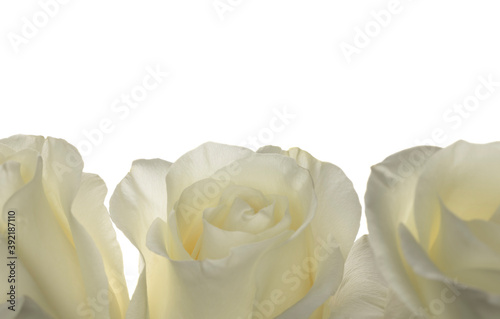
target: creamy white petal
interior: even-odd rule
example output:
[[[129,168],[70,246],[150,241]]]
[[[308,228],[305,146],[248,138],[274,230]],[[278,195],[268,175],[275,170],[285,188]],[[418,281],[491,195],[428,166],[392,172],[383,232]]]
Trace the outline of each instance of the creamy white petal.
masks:
[[[295,319],[308,318],[312,319],[315,317],[309,317],[314,313],[319,316],[315,318],[320,318],[321,312],[315,312],[320,308],[321,308],[331,295],[336,291],[342,280],[344,267],[344,259],[340,247],[336,247],[332,245],[325,259],[321,260],[316,257],[312,257],[319,261],[315,277],[313,280],[314,282],[305,296],[276,318],[281,319]],[[316,245],[315,249],[321,247]],[[302,265],[304,267],[304,260]]]
[[[257,233],[249,232],[242,230],[238,230],[222,229],[205,220],[203,222],[203,233],[197,244],[198,248],[196,259],[201,260],[209,258],[212,259],[216,259],[223,258],[229,255],[231,249],[247,244],[260,241],[274,237],[285,231],[290,230],[291,222],[290,214],[287,207],[276,208],[286,210],[283,214],[283,218],[275,225],[267,229]],[[274,210],[274,205],[271,206]]]
[[[164,304],[149,296],[164,296],[165,299],[169,297],[167,290],[169,285],[159,285],[158,282],[167,282],[167,266],[165,258],[158,256],[145,245],[148,231],[155,219],[166,220],[167,212],[167,202],[165,176],[172,163],[158,159],[151,160],[138,160],[133,162],[131,170],[116,188],[110,200],[110,212],[112,220],[116,225],[138,249],[141,255],[142,265],[141,274],[135,291],[130,302],[126,317],[134,319],[161,318]]]
[[[226,171],[230,176],[239,173],[238,167],[231,167],[230,164],[236,160],[251,156],[255,153],[250,150],[242,147],[213,143],[205,143],[180,157],[172,166],[168,172],[166,180],[168,192],[168,212],[172,209],[179,198],[184,189],[198,181],[209,177],[222,168],[227,167]]]
[[[109,305],[105,302],[103,304],[104,308],[109,308],[107,315],[113,318],[123,318],[129,302],[128,292],[124,275],[122,254],[108,213],[103,203],[107,190],[105,185],[101,178],[92,174],[83,174],[81,185],[73,202],[71,210],[73,218],[70,222],[75,243],[78,248],[78,242],[89,250],[85,254],[82,250],[78,249],[81,264],[84,263],[88,265],[82,265],[82,270],[87,273],[86,285],[92,281],[96,281],[98,276],[102,276],[100,285],[94,287],[95,295],[104,296],[104,291],[108,291]],[[90,259],[91,255],[95,255],[95,259]],[[77,239],[78,234],[83,237]]]
[[[4,162],[7,163],[11,162],[18,163],[20,167],[19,171],[24,184],[30,181],[33,177],[37,168],[37,163],[39,154],[35,150],[29,149],[24,149],[4,157]]]
[[[83,164],[81,157],[75,147],[62,140],[48,137],[42,148],[41,155],[44,160],[43,174],[44,184],[44,189],[47,195],[48,201],[59,220],[63,224],[67,227],[66,215],[69,213],[72,202],[80,186]]]
[[[2,208],[2,219],[0,222],[1,227],[0,231],[4,232],[6,226],[5,219],[6,221],[5,210],[9,208],[4,207],[4,203],[16,192],[21,188],[24,184],[23,178],[21,174],[21,163],[13,161],[9,161],[0,165],[0,204]]]
[[[17,255],[23,262],[27,270],[42,290],[51,310],[60,317],[72,317],[76,315],[76,310],[80,303],[85,302],[86,296],[85,287],[81,273],[77,255],[73,245],[72,239],[68,238],[61,226],[55,218],[43,192],[42,175],[42,160],[40,157],[34,178],[20,190],[10,197],[4,206],[15,210],[23,224],[18,224],[17,236],[24,239],[17,241]],[[20,295],[24,294],[21,289]]]
[[[39,153],[42,151],[43,146],[45,142],[45,138],[43,136],[23,135],[15,135],[8,138],[0,139],[0,143],[7,146],[16,152],[26,149],[31,149]]]
[[[441,207],[441,219],[439,232],[434,244],[430,252],[430,257],[439,269],[448,276],[457,280],[461,283],[469,286],[500,295],[500,260],[500,256],[486,244],[477,238],[473,232],[468,227],[466,222],[456,217],[442,202]]]
[[[500,205],[492,216],[490,220],[490,221],[495,223],[500,224]]]
[[[411,313],[390,289],[379,271],[367,236],[365,235],[356,241],[347,259],[345,266],[344,278],[337,292],[331,299],[328,306],[330,315],[325,314],[325,318],[334,319],[350,318],[353,319],[380,319],[411,318]]]
[[[352,246],[358,232],[361,214],[361,207],[358,196],[353,187],[352,183],[340,168],[330,163],[320,161],[315,158],[309,153],[298,148],[293,148],[287,151],[282,151],[279,147],[262,147],[258,152],[267,153],[279,153],[293,158],[302,167],[308,170],[314,182],[314,187],[318,201],[318,213],[313,222],[314,232],[323,234],[334,233],[345,259]]]
[[[139,250],[143,254],[148,253],[145,244],[147,231],[154,220],[159,217],[166,220],[167,212],[166,193],[167,191],[165,177],[172,163],[158,159],[151,160],[138,160],[133,162],[130,172],[126,176],[117,186],[110,200],[110,214],[112,219],[115,224]]]
[[[127,319],[149,319],[149,307],[147,277],[147,273],[146,268],[143,260],[142,264],[144,266],[140,273],[140,276],[138,280],[137,285],[127,311],[126,316]]]
[[[404,225],[400,225],[399,233],[401,238],[401,245],[403,254],[416,275],[413,279],[415,287],[419,291],[422,301],[422,306],[415,310],[415,314],[421,314],[426,312],[432,315],[439,315],[444,319],[468,319],[472,318],[491,319],[497,318],[500,311],[500,296],[489,294],[471,287],[465,286],[460,283],[454,278],[448,277],[440,271],[417,242],[411,233]]]
[[[190,261],[179,261],[171,260],[164,272],[168,275],[165,282],[156,282],[156,284],[165,287],[166,292],[163,307],[162,317],[192,319],[203,318],[235,318],[251,311],[256,287],[254,282],[255,262],[269,250],[290,237],[290,233],[285,232],[273,238],[263,241],[246,245],[235,250],[226,258],[214,260]],[[164,245],[165,241],[164,233],[165,225],[161,219],[157,219],[153,224],[148,235],[148,248],[169,260],[169,257]],[[192,300],[196,300],[196,306],[193,306]]]
[[[372,316],[375,318],[384,318],[384,313],[388,295],[388,289],[382,276],[378,271],[368,240],[367,236],[364,236],[357,240],[347,259],[345,266],[344,277],[338,290],[330,302],[331,312],[331,319],[348,317],[353,318],[364,318]]]
[[[493,251],[500,256],[500,225],[496,223],[489,221],[477,220],[473,220],[466,223],[468,227],[473,234]]]
[[[438,235],[440,219],[440,200],[444,203],[452,213],[464,220],[480,219],[488,221],[500,205],[500,182],[500,143],[482,144],[471,144],[463,141],[459,141],[452,145],[443,149],[430,158],[420,176],[415,193],[415,201],[414,214],[418,231],[419,240],[426,249],[430,248]]]
[[[397,230],[401,222],[405,223],[412,230],[416,232],[412,212],[414,201],[414,193],[420,174],[426,163],[435,153],[440,152],[439,148],[427,146],[418,147],[402,151],[387,158],[382,162],[372,167],[372,172],[368,182],[365,198],[365,207],[370,235],[370,240],[378,266],[385,279],[392,287],[401,300],[416,312],[420,304],[418,294],[414,289],[407,271],[404,258],[400,253],[400,240]]]

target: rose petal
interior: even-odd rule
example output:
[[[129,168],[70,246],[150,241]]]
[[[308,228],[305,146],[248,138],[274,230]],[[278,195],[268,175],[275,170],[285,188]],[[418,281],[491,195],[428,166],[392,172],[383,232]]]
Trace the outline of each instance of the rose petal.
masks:
[[[85,280],[86,283],[94,281],[101,275],[101,283],[94,295],[104,295],[104,291],[109,291],[109,312],[112,318],[122,318],[129,303],[128,292],[124,275],[122,253],[116,238],[116,234],[109,217],[108,212],[103,203],[107,192],[107,188],[101,178],[92,174],[83,174],[81,185],[73,202],[71,210],[74,220],[70,220],[74,240],[80,259],[83,271],[89,278]],[[79,248],[79,244],[87,246],[87,252]],[[95,255],[94,260],[89,256]],[[83,238],[78,238],[79,234]],[[108,306],[105,302],[103,306]]]
[[[452,278],[456,278],[460,283],[486,291],[500,295],[500,287],[498,284],[500,281],[500,255],[498,254],[477,238],[473,232],[469,229],[466,222],[458,218],[441,202],[441,219],[439,232],[435,242],[430,252],[430,257],[440,270],[448,276]],[[468,256],[464,259],[464,251]]]
[[[284,217],[277,224],[270,228],[257,233],[251,233],[242,231],[222,229],[213,225],[206,220],[203,221],[203,226],[204,230],[202,236],[198,242],[200,246],[198,250],[196,259],[201,260],[209,258],[214,259],[223,258],[229,255],[231,249],[238,249],[243,245],[268,239],[290,230],[291,220],[290,214],[287,207],[276,208],[286,210],[282,213]]]
[[[330,163],[319,161],[307,152],[297,148],[293,148],[287,151],[283,151],[277,147],[263,147],[257,152],[266,153],[278,153],[291,157],[302,167],[308,170],[313,180],[315,192],[318,199],[318,213],[313,223],[314,233],[323,234],[334,233],[344,256],[346,257],[356,237],[359,228],[361,213],[361,207],[358,196],[353,187],[352,183],[340,168]]]
[[[147,272],[145,266],[140,273],[140,276],[138,280],[137,285],[127,311],[126,316],[127,319],[137,319],[135,318],[149,319],[149,307],[153,307],[155,305],[149,305],[148,291],[147,278]]]
[[[407,272],[405,262],[400,253],[400,241],[397,230],[400,223],[405,223],[409,229],[416,232],[414,224],[410,216],[413,207],[414,193],[419,176],[428,159],[438,152],[439,148],[426,146],[408,149],[386,158],[383,162],[372,167],[372,172],[369,179],[365,199],[366,213],[370,235],[370,240],[378,266],[386,281],[390,283],[392,288],[400,298],[412,311],[417,312],[420,305],[419,297],[414,289]]]
[[[224,317],[235,318],[251,310],[256,287],[254,283],[254,266],[257,260],[270,249],[283,242],[289,237],[291,232],[285,232],[270,239],[246,245],[237,250],[233,250],[229,256],[224,259],[195,261],[180,261],[170,259],[165,246],[165,222],[158,218],[152,225],[148,234],[147,245],[153,251],[169,260],[168,266],[162,270],[167,277],[162,282],[155,278],[155,286],[162,287],[165,303],[156,307],[161,307],[161,317],[185,318],[220,318]],[[193,307],[192,300],[196,300],[197,307]]]
[[[490,221],[489,222],[480,220],[473,220],[466,223],[471,232],[472,231],[475,236],[485,244],[493,251],[500,256],[500,225]]]
[[[440,219],[440,200],[455,214],[461,219],[466,220],[478,219],[489,220],[500,205],[500,182],[500,143],[484,144],[471,144],[463,141],[459,141],[452,145],[443,149],[430,158],[420,176],[415,193],[415,202],[414,213],[420,241],[425,249],[430,249],[438,234]]]
[[[390,289],[378,269],[373,252],[369,244],[368,237],[365,235],[356,241],[346,261],[343,280],[337,292],[331,299],[329,306],[331,312],[330,319],[340,319],[344,318],[361,319],[374,319],[411,318],[411,313]]]
[[[166,180],[168,192],[168,198],[167,211],[171,211],[184,189],[201,180],[209,177],[222,168],[227,166],[236,160],[251,156],[254,152],[248,149],[241,147],[212,143],[205,143],[180,157],[171,167],[167,175]],[[231,176],[234,172],[229,168],[228,172]]]
[[[73,244],[54,217],[54,213],[49,206],[43,191],[42,176],[42,159],[39,158],[36,172],[32,180],[20,190],[10,197],[4,206],[15,210],[19,219],[23,223],[18,223],[17,234],[22,240],[16,241],[18,258],[22,260],[27,270],[39,286],[43,288],[43,293],[50,308],[60,317],[70,318],[75,316],[76,310],[80,303],[85,302],[87,296],[84,288],[85,286],[81,275],[79,262]],[[18,294],[24,294],[22,290]],[[66,284],[71,281],[71,285]]]
[[[158,159],[150,160],[138,160],[133,162],[130,172],[126,176],[117,186],[110,200],[110,211],[111,217],[116,226],[120,229],[139,250],[143,254],[147,254],[147,249],[145,245],[147,231],[154,220],[158,217],[165,219],[167,215],[166,190],[166,186],[165,177],[171,163]]]
[[[30,149],[34,150],[38,153],[41,153],[43,146],[45,142],[45,138],[43,136],[23,135],[15,135],[8,138],[0,139],[0,144],[6,145],[10,148],[15,152],[18,152],[25,149]]]
[[[413,279],[415,285],[420,292],[424,307],[416,310],[415,313],[420,313],[424,310],[438,314],[444,319],[469,318],[478,318],[493,319],[498,318],[498,314],[500,310],[500,296],[489,294],[483,291],[461,285],[454,278],[450,278],[446,276],[435,266],[407,228],[403,225],[400,225],[399,229],[402,251],[412,269],[417,274]]]

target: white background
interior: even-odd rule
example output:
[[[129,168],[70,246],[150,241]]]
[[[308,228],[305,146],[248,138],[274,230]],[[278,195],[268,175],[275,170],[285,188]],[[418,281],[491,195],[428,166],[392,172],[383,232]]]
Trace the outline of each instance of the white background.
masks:
[[[500,83],[485,88],[484,81],[500,81],[500,5],[494,0],[454,1],[407,0],[395,1],[353,1],[231,0],[179,1],[69,0],[42,9],[49,0],[2,1],[0,5],[0,138],[20,133],[60,137],[79,147],[84,155],[86,171],[99,174],[106,182],[111,193],[128,171],[133,159],[158,157],[171,161],[205,141],[247,145],[255,149],[256,145],[272,144],[287,148],[298,145],[318,158],[339,165],[352,181],[362,201],[370,167],[394,152],[423,143],[445,146],[459,139],[482,143],[500,140]],[[137,253],[120,232],[119,237],[124,253],[126,275],[132,291],[137,277]],[[140,88],[149,68],[170,72],[156,88],[146,91]],[[122,96],[142,93],[148,94],[132,108],[121,103]],[[275,112],[288,112],[290,119],[279,122]],[[360,234],[368,232],[363,216]],[[96,132],[103,121],[106,129]],[[91,131],[94,141],[84,135]]]

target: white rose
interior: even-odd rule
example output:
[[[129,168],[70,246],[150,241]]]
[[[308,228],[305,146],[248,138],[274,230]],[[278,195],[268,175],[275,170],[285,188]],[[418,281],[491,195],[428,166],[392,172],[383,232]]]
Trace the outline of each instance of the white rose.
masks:
[[[141,252],[143,264],[141,275],[127,314],[127,318],[210,319],[284,318],[288,319],[323,318],[324,305],[335,292],[342,279],[344,262],[357,233],[360,219],[360,205],[352,184],[337,166],[319,161],[300,149],[285,151],[275,147],[265,147],[256,153],[245,148],[208,143],[184,155],[173,164],[158,159],[135,161],[130,172],[118,186],[110,201],[111,218]]]
[[[82,172],[83,163],[76,149],[63,140],[38,136],[18,136],[0,140],[0,204],[1,208],[0,229],[0,295],[2,299],[0,307],[0,317],[4,319],[11,318],[29,319],[52,318],[123,318],[128,304],[128,296],[123,273],[122,257],[109,216],[103,202],[107,191],[103,182],[98,176]]]
[[[457,319],[500,318],[500,143],[481,145],[458,142],[446,148],[419,147],[403,151],[389,157],[381,163],[373,167],[365,199],[370,239],[379,268],[390,287],[413,313],[409,318],[440,318]]]

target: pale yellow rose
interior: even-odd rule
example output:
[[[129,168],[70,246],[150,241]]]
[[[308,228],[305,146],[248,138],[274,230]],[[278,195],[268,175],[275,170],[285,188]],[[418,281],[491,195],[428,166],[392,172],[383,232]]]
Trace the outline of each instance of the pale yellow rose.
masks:
[[[500,143],[481,145],[458,142],[446,148],[419,147],[403,151],[389,157],[381,163],[373,167],[365,199],[370,239],[378,266],[390,288],[413,313],[407,318],[485,319],[500,319]]]
[[[2,319],[15,318],[24,319],[123,318],[128,304],[128,296],[123,273],[122,255],[107,211],[103,203],[107,190],[103,182],[98,176],[82,172],[82,159],[74,147],[59,139],[17,135],[0,141],[0,204],[1,208],[0,229],[0,297],[0,315]]]
[[[139,250],[143,261],[141,275],[126,318],[209,319],[281,318],[286,319],[324,318],[327,300],[334,294],[342,279],[345,260],[357,234],[360,218],[360,204],[352,184],[338,167],[317,160],[308,153],[296,148],[286,151],[273,147],[266,147],[256,152],[239,147],[208,143],[184,155],[174,163],[156,159],[135,161],[130,172],[118,186],[111,199],[110,209],[113,220]]]

